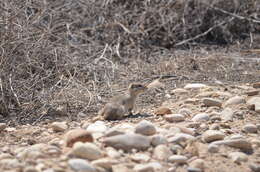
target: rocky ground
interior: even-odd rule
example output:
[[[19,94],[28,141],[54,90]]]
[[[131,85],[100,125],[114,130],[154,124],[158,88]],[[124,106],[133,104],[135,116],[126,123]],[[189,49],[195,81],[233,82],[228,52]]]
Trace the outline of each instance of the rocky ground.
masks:
[[[87,119],[76,122],[66,121],[42,122],[34,126],[30,125],[11,127],[3,123],[0,124],[0,171],[9,172],[102,172],[110,171],[115,172],[151,172],[155,171],[168,172],[240,172],[260,172],[260,83],[256,83],[233,85],[225,85],[221,83],[211,85],[201,84],[188,84],[182,88],[176,88],[172,90],[167,90],[166,101],[159,107],[150,106],[140,111],[136,118],[129,118],[119,121],[94,121]]]

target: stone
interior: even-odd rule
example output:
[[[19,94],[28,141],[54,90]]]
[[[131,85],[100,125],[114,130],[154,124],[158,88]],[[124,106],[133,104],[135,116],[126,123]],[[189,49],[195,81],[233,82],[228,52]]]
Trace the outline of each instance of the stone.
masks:
[[[11,154],[7,153],[0,153],[0,160],[5,159],[12,159],[13,157]]]
[[[250,110],[253,110],[259,113],[260,113],[260,97],[254,97],[250,98],[247,102],[247,105]]]
[[[176,127],[179,128],[182,133],[188,134],[193,136],[197,133],[195,133],[195,129],[191,128],[190,128],[179,126]]]
[[[138,134],[122,134],[124,135],[119,135],[106,138],[103,141],[105,145],[113,147],[117,149],[121,149],[127,151],[131,151],[132,149],[143,150],[144,150],[150,147],[151,143],[151,141],[149,137]]]
[[[97,172],[97,171],[87,160],[79,159],[70,159],[68,162],[68,164],[70,167],[71,168],[75,171],[78,172]]]
[[[137,126],[132,125],[134,124],[123,122],[125,123],[121,123],[113,127],[114,129],[124,133],[134,133],[135,131],[135,127]]]
[[[4,129],[8,126],[4,123],[0,123],[0,132],[6,130]]]
[[[153,167],[148,164],[138,164],[136,165],[135,165],[133,170],[136,172],[155,172]]]
[[[244,131],[248,133],[257,133],[257,129],[258,130],[256,125],[252,124],[247,124],[243,126],[243,131]]]
[[[204,88],[207,86],[205,84],[197,83],[192,83],[194,84],[189,84],[185,85],[184,89],[199,89]]]
[[[225,136],[226,135],[222,132],[217,130],[208,130],[202,134],[202,137],[205,142],[210,142],[218,140],[223,140]]]
[[[94,166],[98,166],[103,168],[107,170],[112,169],[112,166],[115,165],[119,164],[119,161],[115,159],[109,158],[100,158],[102,159],[98,159],[91,162],[92,165]]]
[[[157,115],[161,115],[172,114],[172,112],[169,108],[165,107],[160,107],[156,109],[154,113]]]
[[[204,170],[205,166],[205,161],[202,159],[196,159],[191,162],[189,164],[190,167],[197,168],[203,170]]]
[[[168,115],[165,115],[165,119],[170,122],[181,122],[185,120],[185,117],[181,114],[172,114]]]
[[[51,125],[52,130],[55,132],[61,132],[65,131],[68,127],[66,122],[53,122]]]
[[[105,133],[107,130],[107,126],[106,128],[105,122],[101,121],[97,121],[94,123],[89,125],[86,130],[91,133]]]
[[[208,114],[204,113],[200,113],[196,115],[192,118],[192,121],[197,122],[204,122],[209,120],[210,118]]]
[[[112,129],[108,129],[108,131],[106,131],[104,135],[105,137],[109,137],[118,135],[125,134],[125,132],[121,131],[120,131],[116,128],[110,128]]]
[[[193,113],[192,112],[190,109],[186,108],[181,108],[178,112],[178,113],[183,115],[185,116],[189,116]]]
[[[260,124],[256,124],[258,130],[260,131]]]
[[[198,104],[200,99],[194,98],[189,98],[185,100],[184,99],[184,104],[190,104],[197,105]]]
[[[4,160],[0,160],[0,166],[2,169],[7,168],[11,169],[16,168],[22,167],[22,164],[16,159],[2,159]]]
[[[225,145],[236,148],[247,151],[252,151],[252,144],[248,141],[244,139],[227,139],[229,140],[226,140],[216,141],[211,144],[221,145]]]
[[[28,166],[24,168],[23,172],[39,172],[41,171],[32,166]]]
[[[239,163],[243,162],[247,162],[248,161],[248,157],[245,153],[241,152],[232,152],[228,154],[228,157],[234,162],[239,164]]]
[[[222,106],[222,102],[220,100],[212,98],[203,98],[202,101],[204,105],[209,107],[214,106],[221,107]]]
[[[135,172],[124,165],[123,164],[119,164],[117,165],[113,165],[112,168],[112,172]]]
[[[103,153],[102,152],[95,144],[91,143],[86,143],[78,142],[73,145],[72,154],[77,157],[80,158],[91,160],[95,160],[103,157]]]
[[[179,88],[177,88],[173,90],[172,89],[171,94],[178,95],[185,95],[190,94],[188,93],[190,92],[185,89]]]
[[[107,152],[105,153],[109,156],[107,157],[114,158],[120,158],[121,157],[121,153],[117,151],[117,150],[112,147],[107,147],[106,150]]]
[[[260,82],[257,82],[252,84],[253,88],[260,88]]]
[[[154,150],[153,155],[156,159],[163,160],[167,160],[172,154],[172,153],[168,146],[164,145],[159,145],[157,146],[156,146]]]
[[[174,155],[175,154],[180,154],[183,150],[183,149],[180,145],[176,144],[174,144],[170,146],[170,148]]]
[[[221,112],[220,116],[221,114],[221,118],[224,122],[231,121],[233,120],[234,112],[231,108],[226,108]]]
[[[229,107],[227,106],[242,104],[246,103],[246,101],[244,97],[240,96],[234,96],[236,97],[232,97],[226,101],[223,105],[225,106],[223,107]]]
[[[80,142],[93,142],[94,140],[93,136],[92,135],[92,134],[87,131],[83,129],[75,129],[68,131],[65,136],[65,142],[67,147],[71,147],[75,144],[73,143]]]
[[[253,90],[249,90],[244,93],[247,94],[249,96],[253,96],[258,95],[260,91],[255,89]]]
[[[161,144],[167,144],[168,143],[166,137],[162,135],[154,135],[154,137],[153,135],[151,139],[151,143],[153,146],[157,146]]]
[[[188,158],[186,156],[180,155],[173,155],[169,157],[168,161],[172,163],[176,163],[183,164],[187,162]]]
[[[253,171],[251,172],[260,172],[260,164],[256,163],[253,163],[249,164],[249,168]]]
[[[220,129],[220,125],[216,123],[212,124],[209,128],[211,130],[219,130]]]
[[[142,153],[135,153],[137,154],[133,154],[131,157],[132,160],[139,163],[142,162],[148,162],[150,160],[150,156],[147,155]]]
[[[39,158],[43,158],[44,156],[45,155],[41,152],[45,150],[49,147],[47,144],[36,144],[34,145],[33,145],[29,147],[24,148],[18,152],[17,153],[17,157],[22,160],[29,160],[27,159],[34,160]]]
[[[151,163],[143,164],[138,164],[134,166],[134,171],[137,172],[154,172],[162,170],[162,165],[160,163],[156,162],[149,162]]]
[[[168,142],[171,143],[178,143],[190,140],[195,140],[195,137],[191,135],[183,133],[178,133],[176,134],[172,137],[168,138]]]
[[[135,133],[136,133],[149,136],[150,135],[154,135],[156,133],[156,129],[154,125],[150,122],[146,120],[142,120],[142,121],[138,123],[135,129]]]
[[[219,146],[214,144],[210,144],[209,146],[208,144],[208,152],[213,153],[218,153],[219,151]]]
[[[187,170],[187,172],[203,172],[203,170],[199,169],[200,168],[188,167]]]
[[[237,134],[233,134],[235,135],[231,135],[230,138],[231,139],[244,139],[243,135]]]

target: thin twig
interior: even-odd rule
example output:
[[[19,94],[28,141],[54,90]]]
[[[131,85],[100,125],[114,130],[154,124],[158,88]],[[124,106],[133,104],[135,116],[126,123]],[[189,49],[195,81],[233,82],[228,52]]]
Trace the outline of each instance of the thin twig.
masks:
[[[12,86],[12,75],[10,75],[9,80],[10,87],[13,94],[16,99],[17,104],[20,106],[21,106],[21,104],[16,93],[15,92]]]
[[[209,5],[205,3],[203,4],[205,5],[216,10],[221,12],[225,14],[227,14],[236,18],[243,20],[247,20],[254,23],[260,23],[260,20],[257,20],[242,16],[239,15],[234,13],[231,13],[220,8]]]
[[[175,46],[179,46],[185,44],[189,42],[197,39],[208,34],[210,32],[217,27],[218,27],[232,21],[234,18],[233,16],[232,18],[227,21],[224,21],[218,24],[213,26],[213,27],[210,28],[206,31],[196,36],[182,41],[174,45]]]

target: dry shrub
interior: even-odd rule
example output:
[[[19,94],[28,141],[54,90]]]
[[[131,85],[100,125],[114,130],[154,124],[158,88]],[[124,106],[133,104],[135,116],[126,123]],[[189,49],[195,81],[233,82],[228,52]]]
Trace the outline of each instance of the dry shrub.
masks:
[[[93,107],[100,100],[100,96],[107,94],[111,91],[111,85],[116,81],[120,82],[121,76],[126,76],[125,71],[121,71],[119,65],[129,64],[132,58],[151,63],[159,60],[153,57],[165,56],[159,52],[163,49],[171,49],[177,47],[185,47],[197,43],[205,43],[226,44],[249,37],[250,33],[256,34],[260,32],[259,23],[260,6],[257,0],[172,0],[168,1],[150,0],[98,0],[94,1],[84,0],[16,0],[8,1],[0,1],[0,87],[1,91],[0,106],[0,115],[7,116],[14,112],[18,122],[32,122],[40,116],[42,111],[48,111],[48,107],[55,107],[65,104],[78,112],[82,110],[93,111]],[[147,77],[153,72],[133,71],[136,77],[140,77],[140,73]],[[124,68],[131,73],[130,69]],[[132,80],[125,77],[124,79]],[[138,69],[142,69],[141,65]]]

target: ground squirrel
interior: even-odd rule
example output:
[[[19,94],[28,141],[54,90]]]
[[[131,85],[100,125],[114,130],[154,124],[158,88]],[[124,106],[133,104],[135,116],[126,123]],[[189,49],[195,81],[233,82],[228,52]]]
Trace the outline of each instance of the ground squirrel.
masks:
[[[123,95],[117,96],[118,97],[113,97],[110,102],[105,105],[104,108],[100,110],[98,114],[100,118],[102,118],[106,120],[114,120],[121,119],[126,115],[132,115],[132,111],[134,108],[137,96],[142,93],[145,92],[148,88],[147,86],[139,83],[133,83],[129,85],[127,92]]]

